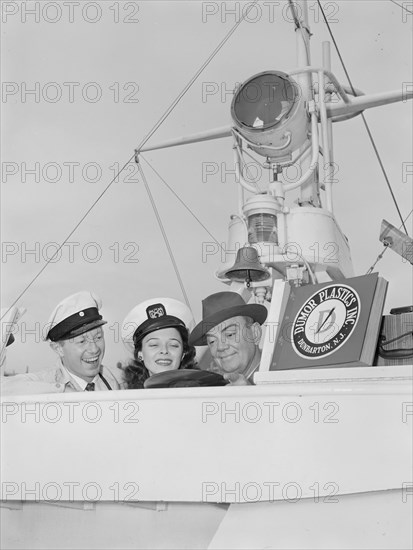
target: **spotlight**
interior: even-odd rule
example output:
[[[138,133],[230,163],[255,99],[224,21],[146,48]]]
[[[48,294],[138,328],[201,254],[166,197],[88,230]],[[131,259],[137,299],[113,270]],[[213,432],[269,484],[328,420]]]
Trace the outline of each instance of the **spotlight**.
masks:
[[[231,115],[236,129],[256,153],[274,159],[283,159],[288,157],[308,140],[309,128],[309,119],[305,102],[302,98],[301,90],[297,82],[285,73],[278,71],[268,71],[257,74],[245,81],[235,93],[231,107]]]

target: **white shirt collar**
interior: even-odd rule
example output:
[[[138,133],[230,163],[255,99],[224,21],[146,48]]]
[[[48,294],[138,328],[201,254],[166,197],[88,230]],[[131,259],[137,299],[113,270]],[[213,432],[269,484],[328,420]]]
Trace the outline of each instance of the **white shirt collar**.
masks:
[[[88,382],[81,378],[76,375],[70,371],[62,364],[62,367],[68,375],[70,377],[74,380],[81,389],[83,391],[84,391],[88,383]],[[99,374],[97,374],[91,382],[96,384],[99,378]]]

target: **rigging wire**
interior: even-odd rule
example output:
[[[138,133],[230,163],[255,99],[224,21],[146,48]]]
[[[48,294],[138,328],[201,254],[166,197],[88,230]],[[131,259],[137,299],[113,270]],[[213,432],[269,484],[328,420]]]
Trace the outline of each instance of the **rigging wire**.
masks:
[[[360,113],[370,140],[377,158],[386,182],[394,203],[402,224],[403,229],[408,236],[408,233],[400,210],[388,177],[379,153],[373,137],[365,117],[363,113]],[[320,0],[317,0],[320,9],[327,27],[332,40],[349,83],[353,92],[353,95],[357,95],[342,57],[336,41],[330,27],[322,6]]]
[[[366,272],[366,275],[371,274],[373,270],[378,262],[382,259],[385,253],[388,249],[389,248],[389,244],[386,242],[387,243],[383,243],[384,248],[380,254],[377,257],[375,261]]]
[[[311,34],[308,28],[303,26],[301,21],[297,13],[295,2],[292,0],[288,0],[289,6],[293,16],[294,22],[296,29],[299,29],[302,36],[302,38],[306,51],[307,65],[311,64],[310,63],[310,58],[309,45],[307,41],[307,37],[304,32],[308,32],[308,35],[311,36]]]
[[[179,201],[192,216],[200,225],[210,236],[216,244],[220,247],[223,252],[226,252],[222,246],[214,236],[195,214],[191,210],[180,197],[173,189],[165,180],[150,162],[141,154],[139,155],[164,184]]]
[[[178,268],[166,233],[160,216],[148,184],[141,164],[138,158],[136,161],[152,206],[155,215],[157,220],[165,243],[176,275],[183,295],[188,308],[192,311],[190,303],[184,287],[182,279]]]
[[[404,10],[408,13],[413,15],[413,12],[407,9],[405,6],[398,3],[394,0],[389,0],[393,3],[399,7]]]
[[[59,253],[65,244],[75,232],[94,207],[121,173],[129,164],[135,157],[134,154],[120,169],[105,188],[98,196],[74,227],[59,246],[54,253],[46,262],[39,271],[26,286],[8,308],[6,312],[1,316],[0,320],[4,318],[8,313],[33,284],[43,272]]]
[[[298,28],[302,29],[301,21],[300,20],[297,14],[294,3],[292,0],[288,0],[289,6],[291,10],[294,21],[296,28]]]
[[[413,211],[413,208],[405,219],[404,221],[406,222],[411,215],[412,215]],[[400,230],[400,227],[399,228]]]
[[[260,0],[254,0],[243,14],[241,18],[235,24],[202,65],[161,117],[155,124],[147,135],[143,139],[138,147],[138,151],[159,128],[203,71],[229,39],[238,27],[244,20],[251,10]],[[1,316],[0,320],[4,318],[10,310],[22,297],[38,278],[61,250],[68,240],[74,233],[118,177],[122,172],[136,156],[135,152],[122,167],[110,182],[91,205],[69,234],[59,246],[51,257],[46,262],[39,271],[20,293],[8,308],[6,312]]]
[[[246,17],[254,6],[260,1],[258,0],[254,0],[239,20],[235,24],[206,60],[201,66],[172,103],[147,135],[143,139],[137,148],[136,148],[138,152],[156,131],[171,113],[182,98],[192,86],[199,76],[229,39]]]

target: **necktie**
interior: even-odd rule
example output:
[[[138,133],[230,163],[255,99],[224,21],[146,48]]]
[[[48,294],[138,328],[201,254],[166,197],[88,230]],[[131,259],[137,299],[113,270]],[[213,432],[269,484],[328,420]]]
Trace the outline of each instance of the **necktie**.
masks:
[[[91,382],[86,385],[85,391],[95,391],[95,383]]]

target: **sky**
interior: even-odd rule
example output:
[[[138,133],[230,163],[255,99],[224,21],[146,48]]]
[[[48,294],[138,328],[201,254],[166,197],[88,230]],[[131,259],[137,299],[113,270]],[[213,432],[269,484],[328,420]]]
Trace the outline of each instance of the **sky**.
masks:
[[[1,307],[16,305],[27,308],[15,335],[16,341],[8,350],[6,370],[20,372],[50,367],[56,357],[40,336],[54,306],[68,294],[90,289],[103,299],[102,313],[107,320],[105,365],[113,367],[127,356],[118,330],[127,312],[138,303],[152,297],[184,298],[141,175],[133,161],[108,188],[119,167],[123,166],[235,24],[247,3],[151,1],[51,2],[2,2],[2,174],[1,197],[2,278]],[[221,263],[220,252],[206,254],[214,240],[225,244],[230,215],[237,212],[237,184],[229,171],[233,169],[231,138],[144,154],[143,169],[196,320],[201,320],[201,300],[210,294],[227,288],[213,276]],[[241,23],[150,138],[149,144],[229,124],[233,86],[264,70],[290,71],[296,67],[294,27],[284,2],[264,2]],[[348,0],[322,3],[353,84],[366,94],[403,88],[412,84],[412,16],[400,6],[413,10],[410,2]],[[382,218],[399,227],[400,220],[360,116],[334,126],[334,155],[338,170],[333,192],[335,217],[350,243],[355,275],[364,275],[383,249],[378,237]],[[412,102],[403,102],[364,112],[404,219],[412,210]],[[375,267],[390,282],[385,310],[413,303],[411,266],[389,250]],[[310,2],[311,52],[313,65],[321,66],[321,43],[330,38],[316,2]],[[348,84],[336,52],[332,48],[332,69],[341,83]],[[66,243],[52,262],[46,261],[66,239]],[[412,236],[412,215],[405,224]],[[216,166],[216,174],[205,172]]]

